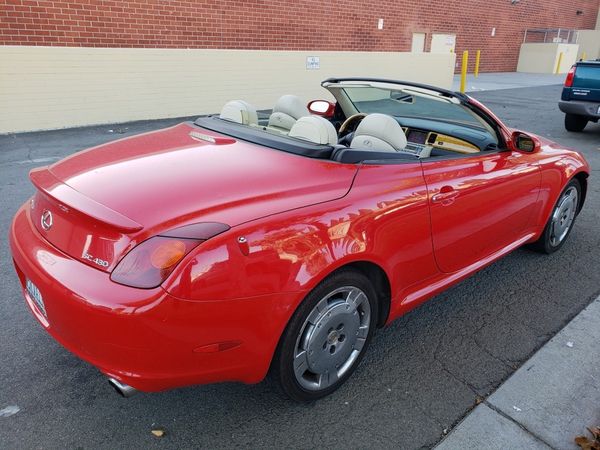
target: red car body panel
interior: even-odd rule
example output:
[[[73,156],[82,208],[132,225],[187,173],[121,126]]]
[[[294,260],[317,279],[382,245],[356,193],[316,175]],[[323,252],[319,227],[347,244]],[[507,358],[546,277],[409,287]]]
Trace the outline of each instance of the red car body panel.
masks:
[[[38,189],[35,201],[40,211],[50,208],[59,226],[42,233],[46,239],[68,254],[93,267],[99,267],[82,256],[84,252],[109,263],[102,270],[111,271],[122,256],[137,244],[160,231],[198,221],[218,221],[232,226],[264,216],[299,207],[343,197],[349,190],[357,170],[355,166],[340,166],[331,161],[318,161],[283,152],[277,152],[254,144],[228,139],[225,145],[214,145],[194,139],[192,132],[199,130],[191,124],[185,123],[167,129],[117,141],[75,154],[47,168],[33,170],[31,178]],[[207,131],[202,134],[218,138],[217,134]]]
[[[105,374],[144,391],[157,391],[185,385],[226,381],[258,382],[264,377],[281,332],[281,324],[290,314],[281,304],[298,304],[304,292],[269,294],[225,301],[188,301],[175,298],[160,287],[149,290],[133,288],[110,282],[109,274],[83,264],[56,249],[42,238],[32,225],[29,210],[24,206],[17,213],[10,234],[11,247],[19,279],[24,287],[26,277],[42,289],[46,305],[47,319],[40,311],[24,288],[24,296],[35,317],[56,340],[69,350],[97,367]],[[254,326],[248,327],[248,320],[254,320]]]
[[[15,264],[29,308],[50,334],[71,351],[98,367],[102,372],[140,390],[155,391],[186,385],[225,381],[258,382],[265,376],[281,335],[295,310],[309,291],[335,270],[351,263],[377,271],[383,276],[382,298],[389,297],[388,312],[380,321],[387,323],[526,242],[538,238],[562,189],[573,176],[590,173],[582,156],[536,136],[536,150],[528,154],[514,149],[510,130],[498,121],[509,149],[502,152],[482,152],[466,158],[424,160],[397,164],[344,164],[298,156],[230,138],[187,124],[111,143],[78,154],[31,174],[39,192],[18,211],[11,228],[10,243]],[[110,273],[122,257],[137,244],[164,231],[187,224],[211,221],[225,223],[232,228],[200,244],[180,262],[161,286],[153,289],[138,289],[111,282]],[[43,315],[25,289],[27,278],[43,292],[47,316]],[[41,227],[41,215],[46,208],[54,214],[55,225],[47,231]],[[108,263],[101,267],[82,256],[89,252]],[[195,130],[212,137],[213,143],[189,135]]]

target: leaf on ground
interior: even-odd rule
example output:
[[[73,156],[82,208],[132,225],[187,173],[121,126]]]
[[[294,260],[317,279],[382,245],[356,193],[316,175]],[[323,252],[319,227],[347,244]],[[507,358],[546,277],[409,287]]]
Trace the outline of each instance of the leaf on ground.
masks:
[[[588,430],[592,436],[591,439],[586,436],[579,436],[574,439],[575,443],[583,450],[600,450],[600,427],[594,427],[592,428],[588,428]]]
[[[588,429],[588,430],[593,436],[595,440],[600,441],[600,426],[595,426],[597,427],[589,428]]]
[[[161,429],[154,429],[151,431],[153,435],[160,438],[164,436],[166,434],[165,430]]]

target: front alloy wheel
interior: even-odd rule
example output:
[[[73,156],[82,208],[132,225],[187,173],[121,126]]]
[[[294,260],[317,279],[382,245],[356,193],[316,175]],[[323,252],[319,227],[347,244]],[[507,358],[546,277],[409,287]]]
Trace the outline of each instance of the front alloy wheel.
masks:
[[[563,194],[553,212],[551,219],[551,225],[549,237],[550,243],[553,247],[557,247],[563,242],[570,230],[575,219],[578,206],[579,193],[575,186],[569,186]]]
[[[561,194],[556,204],[541,236],[532,246],[536,250],[549,254],[555,252],[563,245],[571,231],[578,213],[581,193],[581,185],[577,179],[574,179],[569,182],[564,190]]]
[[[343,269],[325,280],[309,294],[293,316],[281,340],[273,365],[274,372],[284,392],[292,398],[299,401],[308,401],[320,398],[334,391],[349,377],[363,357],[376,325],[377,308],[376,295],[370,281],[360,272],[349,269]]]

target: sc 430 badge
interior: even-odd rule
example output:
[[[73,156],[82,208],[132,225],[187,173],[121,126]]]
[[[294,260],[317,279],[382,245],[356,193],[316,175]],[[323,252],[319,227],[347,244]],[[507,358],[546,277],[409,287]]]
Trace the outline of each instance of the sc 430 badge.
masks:
[[[99,266],[104,268],[109,266],[108,262],[99,258],[94,257],[91,255],[87,253],[83,253],[82,258],[94,263],[95,264]]]

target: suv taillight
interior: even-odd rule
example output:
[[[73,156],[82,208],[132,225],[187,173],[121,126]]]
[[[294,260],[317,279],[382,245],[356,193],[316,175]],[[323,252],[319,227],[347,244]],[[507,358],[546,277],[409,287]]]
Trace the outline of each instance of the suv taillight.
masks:
[[[572,87],[574,76],[575,76],[576,66],[572,66],[567,75],[564,85],[566,87]]]

